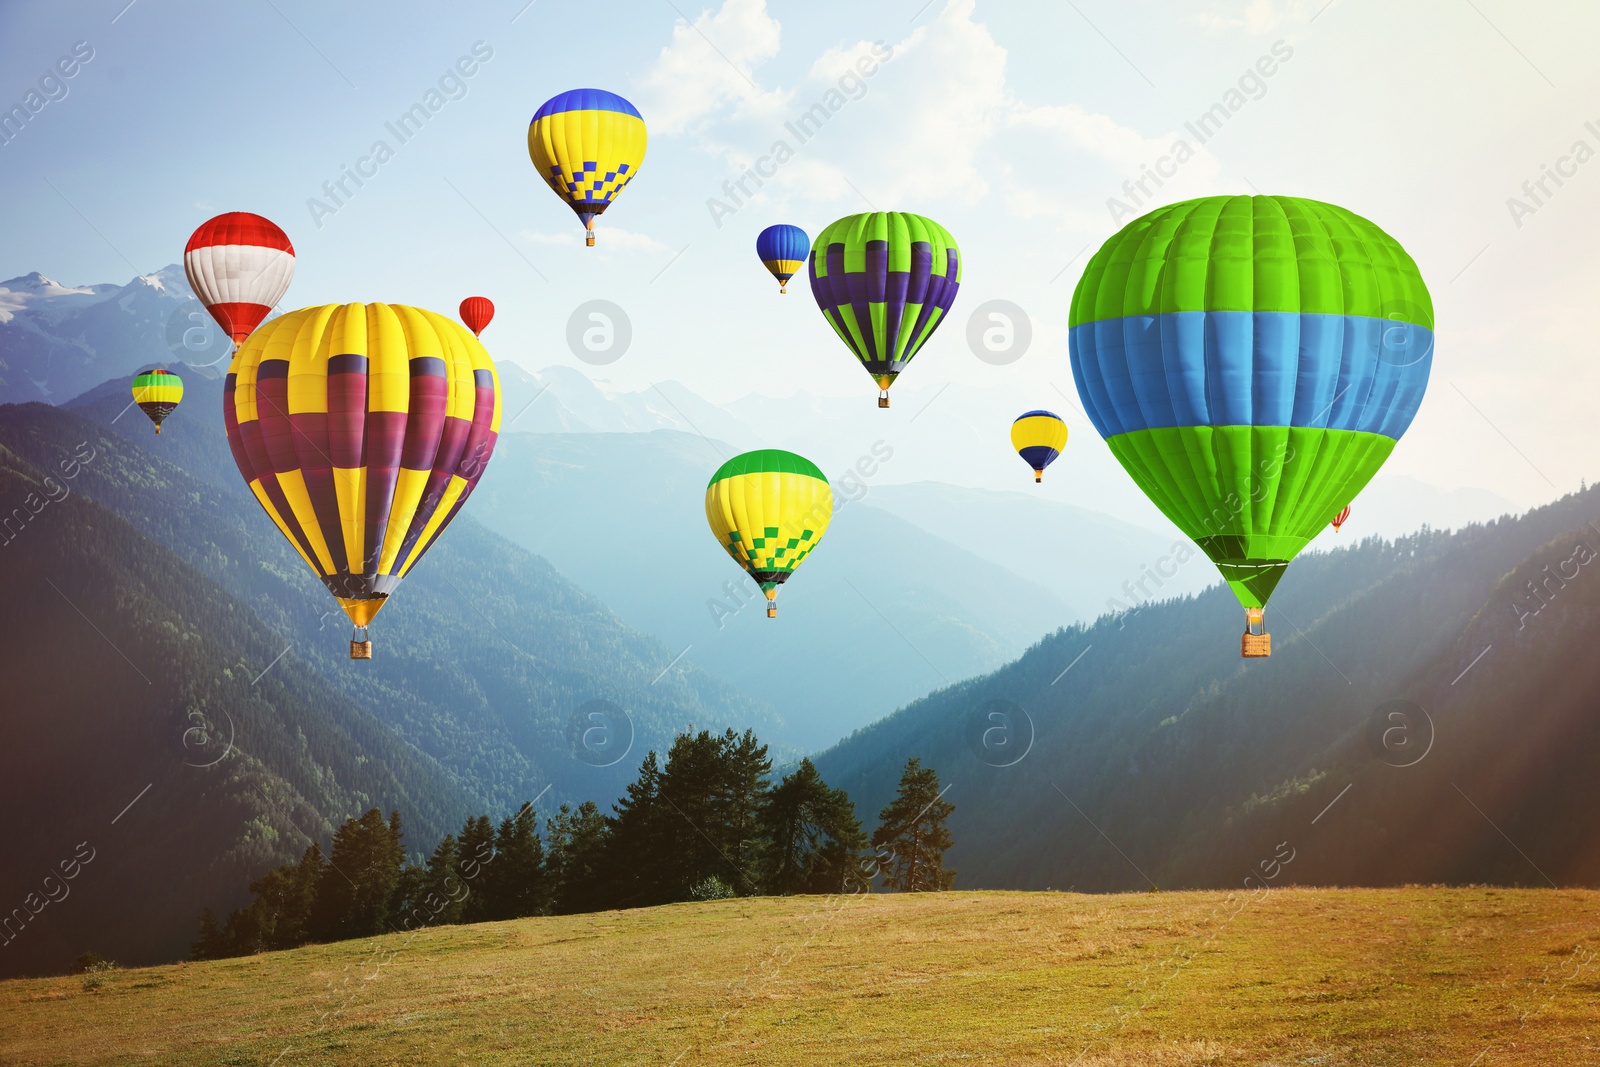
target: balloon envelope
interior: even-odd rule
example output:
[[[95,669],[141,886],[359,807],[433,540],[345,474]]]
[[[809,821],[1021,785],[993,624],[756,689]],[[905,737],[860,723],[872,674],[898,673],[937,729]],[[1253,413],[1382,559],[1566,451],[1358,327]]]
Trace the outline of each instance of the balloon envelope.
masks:
[[[155,433],[160,433],[162,423],[181,401],[183,396],[183,383],[178,375],[163,369],[155,369],[136,376],[132,384],[132,399],[155,425]]]
[[[872,212],[844,217],[827,226],[818,236],[810,256],[810,279],[814,298],[834,331],[884,390],[879,403],[886,407],[887,390],[946,317],[959,288],[961,269],[959,249],[950,233],[933,220],[907,212]]]
[[[232,212],[214,217],[201,225],[191,236],[184,253],[184,270],[192,290],[236,345],[242,342],[282,299],[293,277],[295,253],[285,232],[265,217],[246,212]]]
[[[487,297],[473,296],[465,299],[460,304],[459,311],[461,319],[477,337],[490,323],[494,315],[494,305]]]
[[[774,448],[743,453],[725,462],[713,475],[706,491],[705,505],[708,522],[721,547],[759,584],[769,601],[775,600],[778,585],[785,582],[818,543],[831,522],[832,492],[824,475],[814,463],[794,453]],[[769,606],[768,617],[775,616],[775,607]]]
[[[758,256],[768,270],[780,283],[780,292],[786,292],[786,282],[804,266],[810,247],[809,237],[800,227],[788,224],[776,224],[761,231],[757,238],[756,249]]]
[[[1337,533],[1344,523],[1349,519],[1351,512],[1351,507],[1347,504],[1334,518],[1332,522],[1333,527]]]
[[[1068,440],[1068,429],[1064,421],[1052,412],[1040,409],[1027,412],[1015,420],[1011,429],[1011,441],[1018,454],[1035,472],[1036,482],[1041,481],[1043,470],[1057,459]]]
[[[224,382],[224,424],[236,464],[258,501],[359,628],[367,625],[456,514],[477,484],[494,449],[500,417],[500,396],[494,363],[478,340],[454,320],[430,311],[401,305],[355,303],[304,308],[281,316],[257,329],[235,355]]]
[[[1073,297],[1068,336],[1074,377],[1087,414],[1122,465],[1151,500],[1210,557],[1247,610],[1264,606],[1290,561],[1375,474],[1418,411],[1428,380],[1433,344],[1433,306],[1417,267],[1399,243],[1373,223],[1335,205],[1289,197],[1221,196],[1168,205],[1139,218],[1108,240],[1088,265]]]
[[[635,107],[619,95],[598,89],[573,89],[546,100],[532,118],[528,132],[528,151],[540,178],[583,220],[587,231],[586,244],[594,245],[593,221],[635,177],[646,153],[647,135],[645,123]]]

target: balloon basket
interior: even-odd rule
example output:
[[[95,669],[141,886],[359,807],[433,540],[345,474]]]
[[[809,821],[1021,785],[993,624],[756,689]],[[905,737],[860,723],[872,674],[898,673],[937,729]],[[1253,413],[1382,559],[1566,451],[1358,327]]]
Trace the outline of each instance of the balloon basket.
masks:
[[[890,398],[886,389],[880,393],[878,400],[878,407],[882,409],[886,409],[890,407]]]
[[[1253,634],[1247,632],[1241,635],[1241,658],[1264,658],[1271,656],[1271,639],[1269,633]]]
[[[592,248],[595,244],[595,237],[593,233],[586,233],[585,245]]]
[[[1042,471],[1037,470],[1033,473],[1035,473],[1035,479],[1036,483],[1042,483]]]
[[[372,642],[367,637],[365,627],[358,627],[352,634],[350,645],[350,660],[372,660]]]

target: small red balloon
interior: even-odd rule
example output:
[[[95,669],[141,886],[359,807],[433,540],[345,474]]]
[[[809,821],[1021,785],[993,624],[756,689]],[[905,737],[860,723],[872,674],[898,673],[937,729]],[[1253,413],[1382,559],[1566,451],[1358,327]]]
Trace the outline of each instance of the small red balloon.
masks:
[[[477,337],[489,325],[494,315],[494,305],[488,298],[480,296],[471,296],[462,301],[459,311],[461,319]]]
[[[1332,521],[1332,525],[1337,533],[1343,524],[1349,519],[1351,512],[1351,507],[1347,504]]]

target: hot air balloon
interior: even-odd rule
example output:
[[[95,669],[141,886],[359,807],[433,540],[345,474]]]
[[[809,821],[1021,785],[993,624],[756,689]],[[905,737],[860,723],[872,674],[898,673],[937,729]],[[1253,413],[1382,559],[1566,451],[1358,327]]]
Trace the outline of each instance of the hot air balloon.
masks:
[[[154,424],[156,434],[160,435],[162,423],[181,401],[183,396],[183,384],[178,375],[163,369],[155,369],[136,376],[132,384],[132,399]]]
[[[465,299],[460,304],[459,313],[462,320],[475,336],[481,336],[481,332],[489,325],[493,318],[495,309],[493,304],[487,297],[473,296]]]
[[[743,453],[724,463],[711,478],[704,503],[711,530],[725,550],[758,583],[768,600],[768,618],[776,617],[777,586],[785,582],[818,543],[828,527],[832,512],[832,494],[828,481],[814,463],[796,454],[774,448]]]
[[[1012,422],[1011,441],[1018,454],[1034,470],[1036,483],[1041,482],[1044,469],[1058,458],[1068,439],[1068,429],[1064,421],[1052,412],[1040,409],[1027,412]]]
[[[879,408],[889,407],[889,387],[947,315],[959,288],[961,269],[959,249],[949,232],[929,218],[902,212],[873,212],[844,217],[827,226],[819,235],[810,256],[810,280],[815,300],[836,333],[880,385]]]
[[[246,212],[231,212],[211,218],[194,232],[186,247],[183,260],[190,287],[237,347],[281,300],[293,277],[294,251],[285,232],[264,217]]]
[[[546,100],[532,118],[528,133],[529,154],[537,171],[555,193],[568,203],[586,226],[586,245],[594,246],[593,223],[637,173],[646,152],[647,138],[646,126],[636,107],[620,96],[601,89],[573,89]]]
[[[257,329],[235,355],[223,384],[224,423],[236,464],[263,508],[345,610],[357,629],[351,640],[351,659],[371,657],[365,628],[467,500],[493,453],[502,409],[494,363],[479,341],[458,323],[431,311],[400,305],[352,303],[305,308],[280,316]]]
[[[758,256],[769,271],[780,283],[780,293],[786,293],[786,282],[804,266],[810,247],[809,237],[801,228],[788,224],[776,224],[761,231],[757,238],[756,249]]]
[[[1332,519],[1332,525],[1336,532],[1339,532],[1341,527],[1349,519],[1351,512],[1351,507],[1347,505]]]
[[[1415,264],[1399,243],[1370,221],[1335,205],[1289,197],[1218,196],[1164,206],[1130,223],[1105,243],[1086,268],[1071,303],[1069,342],[1074,377],[1088,416],[1128,473],[1152,501],[1213,560],[1247,612],[1242,655],[1270,655],[1263,610],[1290,561],[1376,473],[1417,413],[1429,376],[1433,339],[1432,300]]]

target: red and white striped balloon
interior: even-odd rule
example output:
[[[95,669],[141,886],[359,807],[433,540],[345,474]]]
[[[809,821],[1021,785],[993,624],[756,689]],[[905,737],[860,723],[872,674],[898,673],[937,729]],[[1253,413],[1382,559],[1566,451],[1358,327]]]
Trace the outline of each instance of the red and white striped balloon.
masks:
[[[294,250],[285,232],[265,217],[246,212],[231,212],[209,219],[194,232],[185,248],[184,267],[191,288],[235,344],[242,343],[280,301],[293,278]]]

